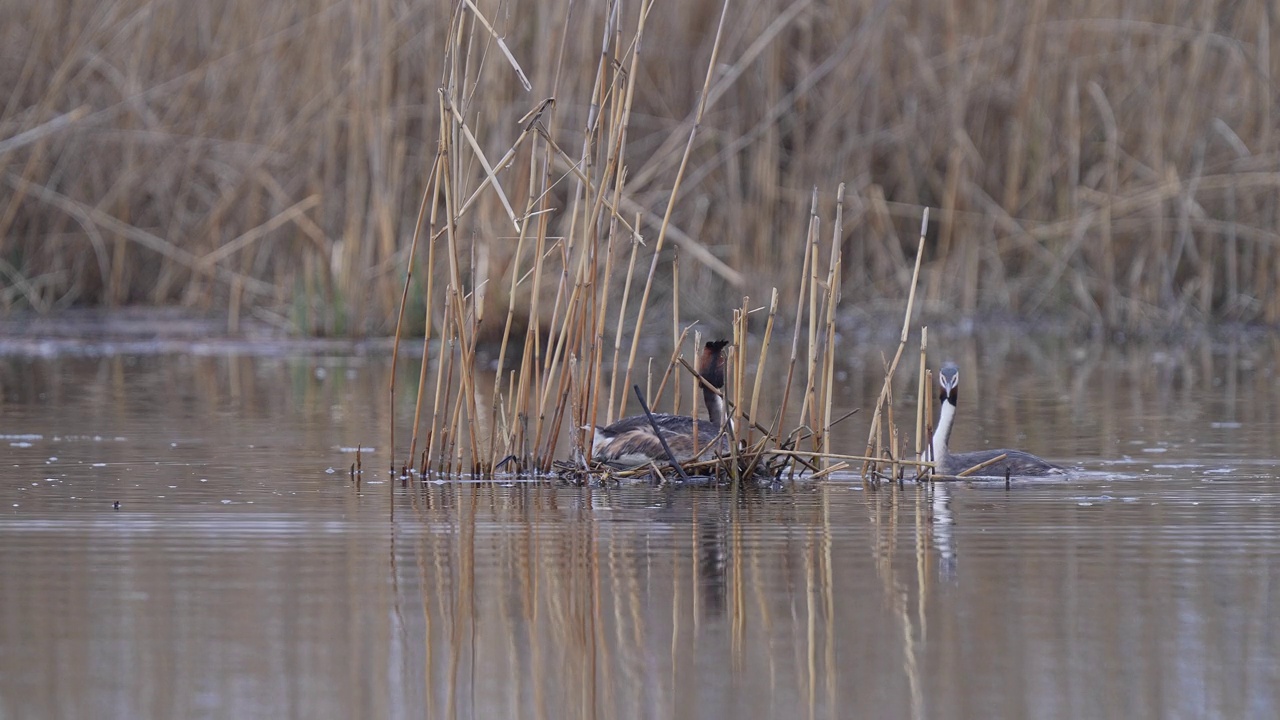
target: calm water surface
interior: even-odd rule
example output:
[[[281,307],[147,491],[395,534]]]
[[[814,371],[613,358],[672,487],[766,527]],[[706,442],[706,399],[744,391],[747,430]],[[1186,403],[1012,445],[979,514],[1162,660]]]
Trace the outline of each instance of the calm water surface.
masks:
[[[1272,718],[1280,714],[1280,393],[1274,344],[1180,352],[997,345],[954,345],[965,371],[957,448],[1015,445],[1081,468],[1067,481],[866,489],[853,478],[765,493],[653,488],[454,483],[406,489],[382,481],[389,415],[406,426],[412,399],[387,405],[387,358],[181,356],[0,358],[0,718],[749,717]],[[855,408],[878,389],[879,349],[851,361],[841,403]],[[854,415],[840,441],[856,453],[866,441],[866,419]],[[365,445],[366,480],[358,492],[347,479],[356,444]],[[906,376],[895,392],[905,409],[914,392]]]

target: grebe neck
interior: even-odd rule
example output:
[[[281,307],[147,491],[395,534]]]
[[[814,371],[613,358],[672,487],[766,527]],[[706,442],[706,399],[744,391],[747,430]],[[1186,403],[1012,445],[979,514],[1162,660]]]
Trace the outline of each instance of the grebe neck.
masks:
[[[702,390],[704,402],[710,422],[718,429],[722,426],[726,419],[726,413],[723,397],[705,386]]]
[[[941,462],[949,453],[949,437],[952,431],[955,414],[957,409],[954,401],[943,396],[938,424],[934,432],[931,446],[932,450],[932,461]]]
[[[718,430],[722,428],[726,422],[727,418],[723,396],[710,388],[716,388],[722,392],[725,384],[725,364],[724,349],[729,343],[723,339],[706,343],[699,361],[698,374],[707,385],[702,386],[703,398],[711,424]]]

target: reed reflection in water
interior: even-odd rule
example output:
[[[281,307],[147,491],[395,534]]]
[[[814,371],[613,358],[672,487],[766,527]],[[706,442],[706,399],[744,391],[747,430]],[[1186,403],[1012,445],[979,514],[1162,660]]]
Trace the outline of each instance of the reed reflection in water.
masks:
[[[144,514],[0,521],[1,556],[2,587],[0,685],[6,716],[465,717],[1007,717],[1264,716],[1277,706],[1276,580],[1277,495],[1269,478],[1205,490],[1171,479],[1161,492],[1061,483],[1046,488],[966,486],[867,491],[839,482],[781,493],[739,495],[636,487],[601,490],[524,485],[460,484],[397,491],[398,521],[387,526],[383,491],[326,520],[239,510],[213,520]]]
[[[823,717],[874,716],[1053,717],[1162,715],[1170,708],[1211,707],[1236,716],[1275,706],[1276,648],[1261,639],[1275,634],[1267,608],[1273,582],[1250,580],[1251,568],[1275,568],[1275,552],[1250,553],[1225,527],[1205,527],[1189,516],[1186,540],[1176,526],[1142,529],[1151,504],[1117,501],[1096,511],[1051,489],[1051,501],[982,487],[866,493],[849,486],[830,485],[792,493],[742,496],[651,490],[581,491],[465,486],[433,489],[417,503],[429,532],[409,542],[417,567],[396,569],[400,606],[423,606],[398,618],[410,663],[425,668],[424,705],[445,716],[604,717]],[[1276,529],[1276,513],[1268,508],[1245,527]],[[1222,503],[1248,502],[1226,490]]]
[[[1280,625],[1273,607],[1280,594],[1280,494],[1276,489],[1280,398],[1269,348],[1127,354],[1105,349],[1072,354],[990,341],[979,347],[956,342],[950,355],[978,371],[960,442],[1024,446],[1085,470],[1065,482],[864,489],[852,478],[769,493],[627,487],[589,488],[465,482],[404,489],[370,470],[359,492],[345,478],[351,445],[376,441],[386,424],[385,365],[380,359],[191,358],[187,357],[10,360],[0,363],[4,390],[0,480],[0,717],[1273,717],[1280,706]],[[849,363],[846,408],[879,380],[878,359],[868,354]],[[865,419],[853,416],[849,442],[865,441]],[[386,465],[374,449],[366,468]]]

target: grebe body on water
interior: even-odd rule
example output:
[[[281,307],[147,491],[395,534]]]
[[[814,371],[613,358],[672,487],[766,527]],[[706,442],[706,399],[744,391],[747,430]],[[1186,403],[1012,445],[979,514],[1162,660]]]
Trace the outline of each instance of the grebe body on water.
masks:
[[[697,442],[694,435],[695,419],[688,416],[654,413],[653,418],[677,461],[683,463],[695,459],[695,445],[697,459],[709,459],[729,451],[728,433],[721,430],[726,418],[723,397],[702,386],[703,399],[709,419],[697,421]],[[634,467],[654,461],[666,462],[668,458],[648,418],[641,414],[623,418],[607,426],[595,427],[591,453],[593,460],[620,468]],[[717,389],[723,389],[725,376],[725,360],[723,352],[729,341],[719,340],[706,343],[699,358],[698,371],[702,378]]]
[[[952,430],[957,409],[959,370],[957,366],[949,363],[939,370],[939,380],[941,387],[941,408],[937,427],[934,432],[931,446],[932,458],[927,451],[922,460],[934,462],[939,473],[945,475],[954,475],[1002,455],[1008,456],[975,472],[973,476],[991,477],[1022,476],[1040,476],[1065,473],[1062,468],[1032,454],[1012,449],[997,449],[958,453],[952,453],[949,448],[949,438]]]

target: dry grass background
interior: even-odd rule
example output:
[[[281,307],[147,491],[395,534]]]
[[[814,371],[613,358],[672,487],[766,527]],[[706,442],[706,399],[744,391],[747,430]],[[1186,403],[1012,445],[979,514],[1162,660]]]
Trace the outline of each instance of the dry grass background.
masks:
[[[0,6],[0,290],[0,306],[49,310],[73,304],[176,303],[226,312],[231,326],[250,313],[297,332],[382,333],[393,328],[417,211],[437,160],[442,86],[489,161],[520,145],[498,179],[518,216],[528,206],[536,175],[550,177],[544,240],[571,236],[573,189],[562,158],[581,155],[606,28],[615,29],[606,87],[635,86],[627,124],[622,218],[644,213],[641,235],[656,237],[690,132],[721,6],[707,0],[658,3],[650,14],[634,76],[626,52],[638,26],[639,3],[512,0],[463,2],[184,0],[11,0]],[[1057,314],[1083,324],[1129,327],[1202,319],[1280,322],[1280,257],[1277,250],[1276,33],[1271,6],[1258,2],[1011,0],[992,3],[762,0],[734,3],[671,220],[666,253],[681,247],[681,311],[688,317],[727,313],[746,292],[762,299],[772,284],[793,298],[816,185],[829,217],[836,183],[847,182],[842,244],[845,303],[871,308],[883,297],[899,308],[909,283],[921,205],[935,206],[918,295],[926,312]],[[490,279],[492,308],[504,308],[517,233],[498,195],[489,189],[456,221],[465,276]],[[481,163],[455,153],[451,178],[457,189],[474,192],[486,175]],[[520,144],[523,117],[554,96],[536,131],[547,140]],[[665,254],[654,292],[660,304],[671,294]],[[622,268],[630,243],[613,245]]]

